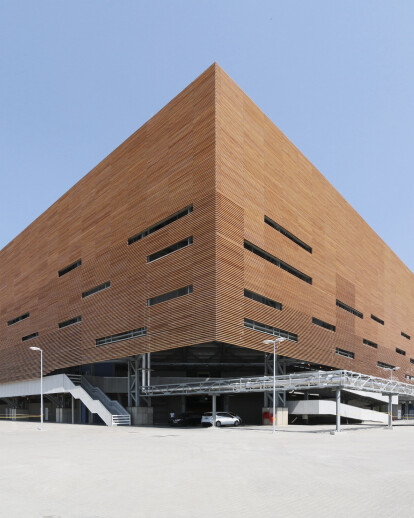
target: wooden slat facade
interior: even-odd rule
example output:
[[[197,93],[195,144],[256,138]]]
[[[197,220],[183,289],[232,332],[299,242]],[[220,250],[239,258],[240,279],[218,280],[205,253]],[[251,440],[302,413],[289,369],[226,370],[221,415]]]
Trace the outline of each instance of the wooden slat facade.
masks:
[[[216,64],[212,66],[97,166],[0,252],[0,382],[32,378],[38,374],[40,360],[28,347],[34,345],[44,349],[45,371],[127,356],[214,341],[266,351],[271,349],[262,343],[268,336],[244,327],[244,317],[298,334],[298,343],[283,342],[280,353],[306,361],[383,376],[385,371],[377,367],[377,361],[402,367],[396,374],[402,380],[414,367],[409,358],[414,358],[414,276],[408,269],[314,167]],[[311,285],[243,248],[246,240],[313,278]],[[194,211],[129,246],[128,238],[192,204]],[[147,336],[97,347],[95,339],[146,326]],[[192,284],[192,293],[148,308],[146,299]],[[194,244],[147,264],[147,256],[192,235]],[[312,247],[311,254],[264,222],[265,215]],[[244,297],[245,288],[284,304],[281,311]],[[365,314],[363,320],[336,306],[336,298]],[[110,280],[111,287],[84,299],[82,292]],[[82,322],[59,330],[58,323],[81,314]],[[336,333],[312,324],[312,316],[336,326]],[[81,258],[83,264],[60,278],[58,271]],[[354,360],[334,354],[337,347],[355,353]],[[7,322],[29,311],[31,316],[8,327]],[[377,350],[362,343],[363,338],[379,344]],[[22,342],[22,337],[36,332],[39,337]],[[384,326],[371,319],[371,313],[385,321]],[[396,348],[406,351],[406,357],[396,353]],[[411,341],[402,336],[401,331],[413,337]]]
[[[0,382],[36,377],[39,371],[39,356],[28,348],[33,345],[44,349],[45,371],[136,354],[212,341],[215,330],[215,69],[211,67],[105,159],[0,252]],[[193,212],[129,246],[128,238],[192,204]],[[96,339],[135,329],[147,327],[147,336],[96,347]],[[192,235],[194,244],[148,264],[146,256]],[[147,299],[192,284],[194,293],[147,308]],[[110,288],[83,299],[82,292],[108,281]],[[83,265],[58,278],[58,271],[81,258]],[[61,329],[57,324],[79,314],[83,322]],[[7,327],[7,321],[28,311],[31,317]],[[35,332],[40,333],[37,338],[22,342],[22,337]]]
[[[222,70],[218,68],[216,76],[217,205],[218,209],[217,250],[217,287],[218,293],[217,340],[266,351],[271,349],[262,343],[267,335],[243,327],[243,317],[297,334],[299,338],[297,343],[285,341],[279,346],[280,354],[306,361],[386,377],[390,374],[377,366],[378,361],[401,368],[394,375],[406,382],[405,375],[414,375],[414,346],[414,275],[320,173]],[[312,286],[243,248],[245,239],[311,277]],[[282,312],[242,296],[245,288],[282,303]],[[313,248],[310,253],[264,222],[265,215]],[[363,313],[363,320],[347,312],[336,305],[337,299]],[[335,332],[312,324],[312,316],[337,327]],[[336,354],[336,347],[354,353],[354,360]],[[376,349],[362,343],[364,338],[379,344]],[[382,326],[371,318],[371,313],[385,321]],[[406,356],[397,354],[396,347],[406,351]],[[401,331],[411,336],[412,340],[402,337]]]

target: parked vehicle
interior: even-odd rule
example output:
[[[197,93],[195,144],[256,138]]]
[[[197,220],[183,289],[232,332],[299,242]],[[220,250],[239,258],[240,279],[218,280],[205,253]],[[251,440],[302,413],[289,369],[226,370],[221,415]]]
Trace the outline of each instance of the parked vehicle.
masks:
[[[237,415],[230,412],[216,412],[216,420],[215,425],[216,427],[227,426],[239,426],[242,422],[241,417]],[[213,425],[213,421],[212,412],[207,412],[202,415],[201,422],[202,426],[207,427]]]
[[[201,424],[201,414],[195,413],[186,412],[177,415],[177,416],[170,417],[168,422],[170,426],[196,426]]]

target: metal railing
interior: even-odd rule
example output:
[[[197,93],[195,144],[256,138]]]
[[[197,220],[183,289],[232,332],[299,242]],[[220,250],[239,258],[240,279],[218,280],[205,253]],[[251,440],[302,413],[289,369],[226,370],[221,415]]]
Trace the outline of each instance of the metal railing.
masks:
[[[82,375],[70,374],[65,375],[76,385],[81,385]]]
[[[392,380],[385,379],[344,370],[335,371],[314,371],[276,376],[276,391],[281,392],[294,390],[329,389],[341,388],[386,394],[414,396],[414,385]],[[240,393],[253,392],[265,392],[273,389],[274,380],[272,376],[205,380],[198,382],[155,385],[141,388],[141,394],[151,397],[175,395]]]
[[[100,402],[111,415],[112,425],[131,425],[131,416],[119,402],[115,400],[111,400],[100,388],[94,386],[87,380],[85,376],[69,374],[68,377],[75,385],[80,385],[91,398]]]

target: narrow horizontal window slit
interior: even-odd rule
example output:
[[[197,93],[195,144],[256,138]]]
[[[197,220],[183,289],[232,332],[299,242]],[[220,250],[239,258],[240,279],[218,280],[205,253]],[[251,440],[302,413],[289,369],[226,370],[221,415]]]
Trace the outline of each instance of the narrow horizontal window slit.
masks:
[[[38,337],[38,332],[33,332],[35,333],[32,333],[28,335],[22,337],[22,341],[25,341]]]
[[[172,215],[136,234],[128,239],[128,245],[131,245],[149,235],[172,223],[177,220],[189,214],[193,211],[193,205],[190,205]]]
[[[363,313],[362,313],[354,308],[338,300],[336,300],[336,305],[342,309],[362,319],[363,319]]]
[[[17,317],[13,319],[8,321],[7,324],[9,326],[11,326],[17,323],[30,317],[30,313],[28,312],[24,314]]]
[[[355,357],[355,353],[354,353],[350,351],[339,348],[336,348],[336,354],[342,356],[352,359],[356,358]]]
[[[386,324],[385,323],[384,320],[383,320],[376,316],[372,314],[371,315],[371,319],[372,319],[378,323],[382,325]]]
[[[174,252],[193,244],[193,236],[190,236],[178,242],[163,249],[148,256],[147,257],[147,264],[161,258]]]
[[[273,264],[278,267],[284,270],[309,284],[312,284],[312,278],[299,270],[293,267],[269,253],[249,242],[245,240],[244,244],[244,248]]]
[[[60,270],[59,269],[58,275],[59,277],[63,276],[73,270],[81,266],[82,264],[82,262],[80,258],[79,260]]]
[[[312,254],[312,248],[307,244],[298,238],[293,234],[271,219],[265,215],[264,220],[267,224],[298,245],[308,252]]]
[[[369,346],[373,348],[378,348],[378,344],[374,342],[364,338],[363,341],[364,344]]]
[[[278,302],[266,297],[246,289],[244,289],[244,296],[260,303],[274,308],[280,310],[282,310],[282,304]]]
[[[293,342],[298,342],[298,335],[275,327],[271,326],[255,321],[245,318],[244,321],[244,327],[248,328],[252,330],[268,334],[279,337],[283,337]]]
[[[81,322],[82,318],[81,316],[77,316],[77,317],[72,318],[62,322],[58,324],[58,327],[61,328],[67,327],[78,323]]]
[[[138,337],[145,336],[147,333],[147,327],[142,327],[137,329],[136,329],[116,334],[96,339],[96,345],[98,346],[107,345],[116,342],[128,340]]]
[[[153,306],[160,303],[180,297],[189,294],[193,293],[193,285],[189,285],[182,288],[180,288],[164,294],[147,299],[147,306]]]
[[[82,293],[82,298],[85,298],[90,296],[94,294],[109,288],[111,285],[110,281],[108,281],[104,283],[90,289]]]
[[[333,325],[314,317],[312,317],[312,323],[319,326],[334,332],[336,331],[336,327]]]

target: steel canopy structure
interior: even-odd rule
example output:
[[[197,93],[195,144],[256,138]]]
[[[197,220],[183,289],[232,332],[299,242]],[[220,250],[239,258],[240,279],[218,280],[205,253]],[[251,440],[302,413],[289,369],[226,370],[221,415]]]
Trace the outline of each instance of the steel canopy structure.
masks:
[[[335,371],[315,371],[276,376],[276,391],[281,392],[294,390],[333,389],[346,389],[380,393],[386,395],[399,395],[414,396],[414,386],[394,380],[390,380],[345,370]],[[215,395],[237,393],[264,392],[273,390],[273,376],[268,376],[258,377],[219,379],[206,380],[197,382],[157,385],[142,387],[141,394],[149,397],[164,396],[191,395]]]
[[[216,396],[223,394],[236,394],[254,392],[265,392],[273,390],[276,382],[276,392],[284,392],[297,390],[306,391],[318,389],[333,389],[336,393],[336,432],[331,433],[339,433],[341,429],[341,393],[342,389],[380,393],[388,396],[388,428],[392,430],[392,395],[414,396],[414,386],[404,383],[345,370],[335,371],[314,371],[303,373],[294,373],[286,375],[280,375],[275,378],[267,376],[259,377],[207,380],[198,382],[158,385],[142,387],[141,394],[148,397],[187,395],[212,395],[212,403],[213,423],[215,422],[216,410]]]

